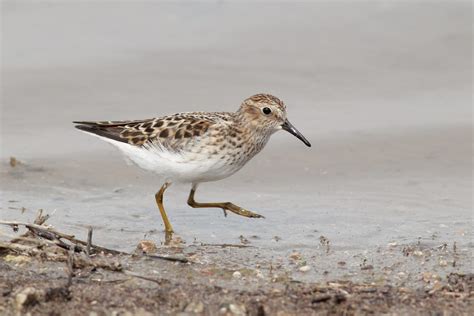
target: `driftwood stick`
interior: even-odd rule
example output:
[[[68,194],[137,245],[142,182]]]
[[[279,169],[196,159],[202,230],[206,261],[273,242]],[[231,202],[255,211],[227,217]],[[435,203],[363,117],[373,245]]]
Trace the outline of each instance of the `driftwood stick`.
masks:
[[[73,268],[93,267],[113,271],[122,271],[122,265],[117,261],[115,261],[108,258],[97,258],[93,260],[87,257],[77,254],[72,251],[65,253],[59,254],[37,248],[36,246],[31,246],[0,241],[0,250],[5,249],[21,255],[39,256],[47,260],[58,262],[66,262],[68,271],[68,285],[70,277],[72,280],[73,272]]]
[[[172,257],[157,255],[151,255],[145,254],[144,256],[149,258],[156,259],[164,260],[174,262],[187,263],[191,262],[188,259],[184,258],[176,257]]]
[[[67,239],[74,239],[74,235],[68,235],[54,230],[52,227],[48,226],[34,224],[15,221],[8,221],[0,220],[0,224],[14,227],[15,226],[24,226],[29,229],[31,228],[35,229],[35,228],[41,231],[44,231],[56,234],[59,237]]]
[[[130,255],[129,253],[98,246],[92,245],[92,228],[89,228],[87,242],[77,239],[72,235],[68,235],[60,232],[48,226],[12,221],[4,221],[0,220],[0,225],[5,225],[14,227],[23,226],[29,229],[32,235],[42,238],[40,240],[48,241],[63,249],[68,251],[83,252],[89,256],[92,251],[116,255]],[[150,258],[183,263],[189,263],[190,261],[185,258],[161,256],[159,255],[146,255]],[[122,270],[119,264],[110,265],[109,263],[105,263],[97,265],[97,263],[88,263],[83,260],[79,260],[78,262],[83,265],[92,265],[96,267],[102,267],[111,270]],[[18,247],[3,247],[17,252],[26,251],[36,256],[38,249],[34,252],[33,248],[23,248],[22,250]],[[26,237],[20,237],[15,240],[15,242],[24,238]],[[65,242],[60,239],[64,239],[73,244],[70,244]],[[244,245],[233,245],[236,246],[246,247]],[[67,260],[64,257],[62,261]]]
[[[90,256],[90,252],[92,245],[92,240],[93,228],[91,227],[89,227],[88,232],[87,241],[86,252],[87,256]]]
[[[254,247],[249,245],[235,244],[229,244],[225,243],[221,244],[201,243],[200,242],[200,246],[213,247],[220,247],[224,248],[228,247],[241,248],[252,248]]]
[[[39,209],[37,215],[36,219],[34,220],[34,224],[40,225],[44,224],[49,218],[50,216],[51,215],[47,214],[44,216],[42,215],[43,211],[43,209]]]
[[[57,245],[63,248],[69,250],[70,246],[59,240],[62,238],[74,243],[75,251],[79,252],[81,251],[86,252],[83,246],[87,246],[87,242],[80,240],[76,239],[74,235],[70,235],[59,232],[50,227],[40,225],[21,222],[13,221],[0,221],[0,224],[14,227],[23,226],[27,228],[33,233],[38,236],[49,240],[58,240],[60,243]],[[91,245],[91,247],[94,251],[108,253],[117,255],[120,254],[127,254],[127,253],[103,247]]]
[[[62,249],[70,250],[81,251],[81,247],[80,247],[76,245],[70,245],[59,239],[57,237],[54,233],[47,232],[42,230],[38,230],[35,228],[30,228],[30,232],[37,236],[42,238],[43,240],[47,240],[51,241],[59,247],[64,248]]]
[[[60,233],[55,231],[51,228],[44,226],[36,224],[27,224],[23,225],[30,230],[28,232],[12,240],[12,242],[18,242],[21,238],[26,237],[36,236],[42,238],[42,240],[47,240],[51,241],[61,248],[68,250],[73,249],[76,251],[82,251],[81,247],[75,244],[73,245],[68,244],[61,240],[58,236]],[[24,224],[17,224],[16,227]],[[44,216],[43,219],[48,217]],[[71,242],[75,242],[72,239]],[[10,225],[9,223],[5,225]],[[64,235],[66,234],[61,234]]]
[[[121,271],[123,274],[137,278],[142,279],[148,281],[155,282],[153,283],[161,284],[161,281],[157,279],[155,279],[140,275],[136,274],[133,272],[126,270]]]

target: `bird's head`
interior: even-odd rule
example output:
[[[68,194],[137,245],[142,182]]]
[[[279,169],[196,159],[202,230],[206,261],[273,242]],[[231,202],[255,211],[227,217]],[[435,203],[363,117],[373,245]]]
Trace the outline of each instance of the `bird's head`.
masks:
[[[309,141],[287,120],[286,106],[281,100],[274,96],[269,94],[256,94],[244,100],[238,111],[246,121],[256,128],[265,130],[271,133],[275,132],[281,129],[285,130],[292,134],[302,141],[306,146],[311,147]]]

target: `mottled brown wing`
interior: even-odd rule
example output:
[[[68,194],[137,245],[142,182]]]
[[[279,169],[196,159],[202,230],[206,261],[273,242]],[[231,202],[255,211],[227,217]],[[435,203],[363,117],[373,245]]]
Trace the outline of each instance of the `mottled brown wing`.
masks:
[[[201,136],[213,125],[219,120],[228,120],[228,116],[224,113],[212,113],[212,114],[196,112],[198,113],[180,113],[164,117],[145,120],[129,121],[111,121],[89,122],[73,122],[79,124],[76,128],[104,137],[137,146],[143,146],[155,143],[172,150],[178,150],[184,147],[189,141]]]
[[[152,121],[154,119],[148,119],[146,120],[120,121],[76,121],[72,122],[79,125],[74,126],[80,130],[118,141],[128,143],[127,138],[121,137],[121,133],[126,130],[134,126],[148,121]]]

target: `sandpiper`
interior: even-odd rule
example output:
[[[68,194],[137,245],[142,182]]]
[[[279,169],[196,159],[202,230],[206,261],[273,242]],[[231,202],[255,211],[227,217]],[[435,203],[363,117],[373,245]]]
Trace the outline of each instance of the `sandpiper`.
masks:
[[[229,202],[205,203],[195,202],[194,196],[199,183],[220,180],[233,174],[243,167],[248,161],[263,149],[272,134],[282,129],[294,135],[310,148],[311,144],[288,120],[285,105],[280,99],[269,94],[257,94],[244,100],[237,112],[186,112],[152,119],[121,121],[75,121],[77,129],[99,137],[119,148],[129,160],[145,170],[156,173],[164,180],[164,184],[156,194],[155,198],[163,220],[166,232],[172,234],[173,230],[163,206],[163,196],[166,189],[174,182],[190,183],[192,187],[187,202],[192,208],[219,208],[246,217],[257,218],[264,217]]]

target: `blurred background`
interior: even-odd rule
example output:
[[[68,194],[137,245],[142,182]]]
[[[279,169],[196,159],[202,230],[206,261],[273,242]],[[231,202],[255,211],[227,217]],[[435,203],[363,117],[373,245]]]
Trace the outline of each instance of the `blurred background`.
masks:
[[[189,187],[173,186],[166,196],[167,211],[178,234],[189,240],[236,242],[239,235],[256,236],[254,243],[272,251],[312,248],[321,234],[329,238],[336,251],[371,251],[390,242],[410,243],[420,239],[435,243],[456,241],[472,252],[472,3],[468,1],[333,1],[261,3],[221,1],[197,3],[189,1],[156,2],[76,1],[59,2],[3,0],[2,6],[1,195],[1,218],[34,218],[38,208],[56,212],[51,223],[85,235],[85,227],[93,223],[99,243],[131,249],[143,235],[160,240],[162,224],[152,196],[161,185],[160,180],[134,167],[127,166],[114,147],[73,129],[72,120],[113,120],[149,118],[182,111],[235,111],[243,99],[258,92],[272,93],[286,102],[290,120],[314,145],[309,149],[288,133],[276,133],[263,152],[236,175],[224,181],[202,185],[198,196],[201,201],[229,200],[267,216],[265,220],[249,220],[230,215],[225,219],[219,210],[191,210],[185,203]],[[12,169],[7,163],[12,155],[22,163]]]

